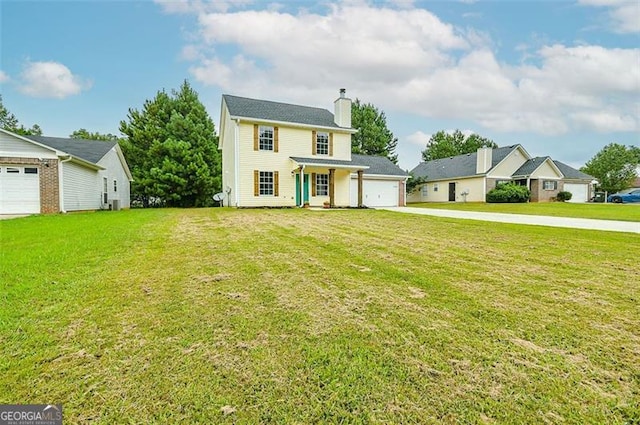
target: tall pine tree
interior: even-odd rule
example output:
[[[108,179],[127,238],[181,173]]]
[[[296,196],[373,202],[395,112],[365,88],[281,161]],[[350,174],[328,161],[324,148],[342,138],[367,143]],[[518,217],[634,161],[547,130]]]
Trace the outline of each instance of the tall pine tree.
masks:
[[[352,152],[358,154],[385,156],[389,158],[392,162],[397,163],[397,155],[395,152],[398,140],[387,127],[385,112],[378,110],[373,104],[362,104],[358,98],[352,104],[352,127],[359,130],[357,133],[353,134],[351,139],[352,145]]]
[[[221,190],[221,155],[217,148],[218,138],[212,121],[198,96],[186,80],[178,91],[172,89],[171,96],[164,91],[159,91],[154,99],[145,101],[141,112],[130,108],[127,121],[120,121],[120,131],[128,137],[121,143],[128,160],[134,179],[132,187],[132,196],[141,200],[144,206],[158,202],[168,206],[181,207],[208,206],[212,201],[212,195]]]

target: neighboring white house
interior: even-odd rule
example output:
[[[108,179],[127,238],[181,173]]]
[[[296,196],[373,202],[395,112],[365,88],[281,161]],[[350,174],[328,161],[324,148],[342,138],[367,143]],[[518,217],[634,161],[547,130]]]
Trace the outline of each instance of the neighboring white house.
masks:
[[[117,142],[85,140],[39,136],[22,136],[0,129],[0,214],[25,214],[65,212],[69,211],[130,208],[130,184],[132,177],[122,152]]]
[[[385,157],[379,157],[351,154],[351,135],[357,131],[351,128],[351,101],[341,89],[339,98],[334,102],[334,114],[325,109],[226,95],[222,96],[219,147],[222,151],[222,185],[228,196],[227,205],[238,207],[289,207],[305,205],[320,206],[327,202],[332,206],[342,207],[355,206],[396,206],[405,204],[405,185],[408,175]]]
[[[553,160],[549,157],[531,157],[520,144],[510,146],[495,148],[479,148],[477,152],[429,161],[421,163],[412,170],[412,175],[417,178],[421,177],[426,179],[426,183],[416,188],[408,197],[408,202],[485,202],[486,194],[498,184],[508,182],[515,182],[528,187],[531,191],[531,201],[536,202],[550,201],[561,191],[572,192],[571,202],[587,202],[592,196],[594,178],[561,162]]]

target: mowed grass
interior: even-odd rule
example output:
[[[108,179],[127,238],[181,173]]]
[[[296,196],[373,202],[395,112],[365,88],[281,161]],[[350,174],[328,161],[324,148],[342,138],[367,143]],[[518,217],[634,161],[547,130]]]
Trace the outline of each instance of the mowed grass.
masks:
[[[640,204],[584,203],[586,204],[555,202],[525,203],[455,203],[412,203],[407,205],[411,207],[443,209],[484,212],[550,216],[629,221],[640,222]]]
[[[189,210],[142,210],[33,217],[0,222],[0,403],[63,403],[66,423],[397,423],[490,423],[637,424],[640,419],[640,282],[640,235],[477,222],[366,210],[335,211],[197,209]]]

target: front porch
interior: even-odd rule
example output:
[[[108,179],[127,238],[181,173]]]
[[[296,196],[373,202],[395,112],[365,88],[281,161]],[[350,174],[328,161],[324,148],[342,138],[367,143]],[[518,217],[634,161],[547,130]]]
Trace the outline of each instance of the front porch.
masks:
[[[311,158],[291,157],[292,165],[291,175],[295,180],[295,205],[301,207],[307,205],[314,207],[323,207],[326,202],[330,208],[339,207],[346,207],[350,206],[351,192],[350,177],[353,172],[358,174],[358,206],[363,207],[363,172],[368,166],[355,164],[350,161],[333,160],[321,158]]]

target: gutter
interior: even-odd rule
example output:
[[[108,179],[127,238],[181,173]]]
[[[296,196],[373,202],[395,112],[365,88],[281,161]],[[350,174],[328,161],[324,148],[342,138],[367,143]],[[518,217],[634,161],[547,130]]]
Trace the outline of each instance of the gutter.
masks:
[[[74,159],[71,155],[67,155],[65,159],[59,161],[58,173],[59,183],[59,199],[60,213],[65,213],[67,212],[64,207],[64,181],[63,164],[70,161]]]

